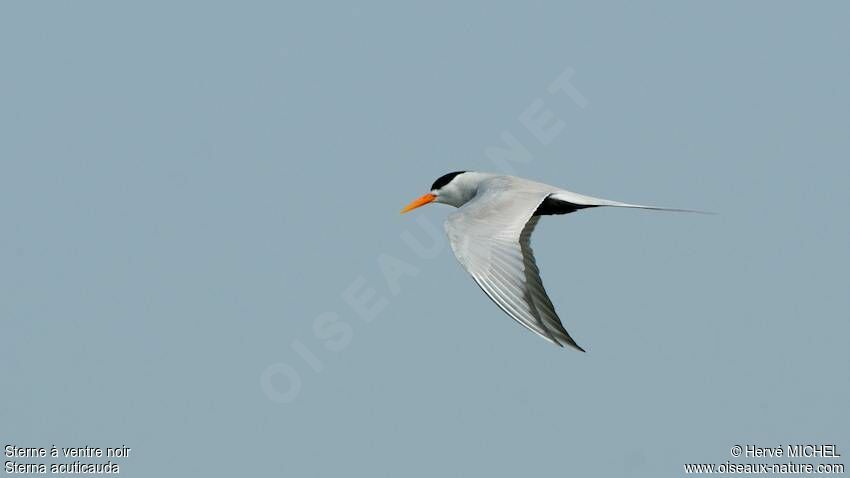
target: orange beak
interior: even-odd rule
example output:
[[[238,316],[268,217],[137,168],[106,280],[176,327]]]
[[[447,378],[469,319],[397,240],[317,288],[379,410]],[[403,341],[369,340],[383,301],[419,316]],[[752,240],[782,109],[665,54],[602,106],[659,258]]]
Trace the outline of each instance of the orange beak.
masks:
[[[436,200],[436,195],[428,193],[413,201],[403,209],[401,211],[402,214],[432,202]]]

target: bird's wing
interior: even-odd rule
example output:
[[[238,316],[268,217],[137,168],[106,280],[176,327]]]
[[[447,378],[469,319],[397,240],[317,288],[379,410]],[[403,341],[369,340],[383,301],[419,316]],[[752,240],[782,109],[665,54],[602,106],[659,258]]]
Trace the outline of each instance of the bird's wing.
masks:
[[[530,183],[516,182],[508,178],[499,177],[484,182],[480,185],[477,196],[450,215],[445,224],[451,246],[457,258],[485,293],[505,312],[522,325],[556,345],[562,346],[566,344],[583,351],[564,329],[543,286],[530,244],[530,237],[539,219],[534,213],[537,208],[552,191]]]

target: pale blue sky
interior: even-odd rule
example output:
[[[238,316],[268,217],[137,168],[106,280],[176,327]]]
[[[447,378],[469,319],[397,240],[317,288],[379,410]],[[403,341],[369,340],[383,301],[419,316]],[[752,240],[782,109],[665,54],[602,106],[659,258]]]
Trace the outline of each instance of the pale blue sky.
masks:
[[[0,208],[1,440],[26,446],[131,446],[120,476],[678,476],[684,462],[726,462],[733,444],[835,443],[850,454],[850,364],[848,306],[850,171],[850,6],[843,2],[624,2],[398,5],[394,2],[315,4],[191,2],[4,2],[0,9]],[[397,211],[444,173],[460,169],[498,170],[491,157],[507,138],[523,146],[527,162],[512,163],[515,173],[580,192],[618,200],[716,211],[716,217],[599,209],[542,220],[533,242],[546,286],[568,329],[588,353],[554,347],[513,323],[486,298],[457,264],[441,236],[447,206],[432,206],[401,217]],[[562,126],[543,143],[522,123],[546,111]],[[567,70],[582,102],[549,86]],[[366,309],[351,306],[372,290]]]

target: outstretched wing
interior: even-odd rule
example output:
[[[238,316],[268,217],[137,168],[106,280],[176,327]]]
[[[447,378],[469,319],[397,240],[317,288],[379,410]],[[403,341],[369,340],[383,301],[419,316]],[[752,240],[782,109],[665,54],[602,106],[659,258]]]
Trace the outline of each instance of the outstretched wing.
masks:
[[[485,293],[507,314],[522,325],[554,344],[561,346],[567,344],[583,351],[564,329],[543,286],[530,244],[530,237],[539,219],[534,214],[537,208],[552,191],[537,187],[534,183],[516,182],[506,177],[498,177],[482,183],[475,198],[470,201],[449,216],[445,225],[451,246],[457,258]]]

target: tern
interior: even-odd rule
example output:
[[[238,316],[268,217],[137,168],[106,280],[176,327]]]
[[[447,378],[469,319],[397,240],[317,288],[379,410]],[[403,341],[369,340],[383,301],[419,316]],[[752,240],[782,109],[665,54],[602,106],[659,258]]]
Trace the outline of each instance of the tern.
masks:
[[[561,347],[568,345],[584,352],[563,326],[544,288],[530,244],[530,238],[541,216],[568,214],[581,209],[605,206],[657,210],[702,213],[694,210],[666,208],[625,203],[583,195],[538,182],[513,176],[471,171],[458,171],[443,175],[434,182],[430,191],[412,202],[402,210],[402,214],[433,202],[447,204],[457,208],[446,220],[445,227],[451,247],[457,259],[487,296],[503,311],[520,324],[553,344]]]

